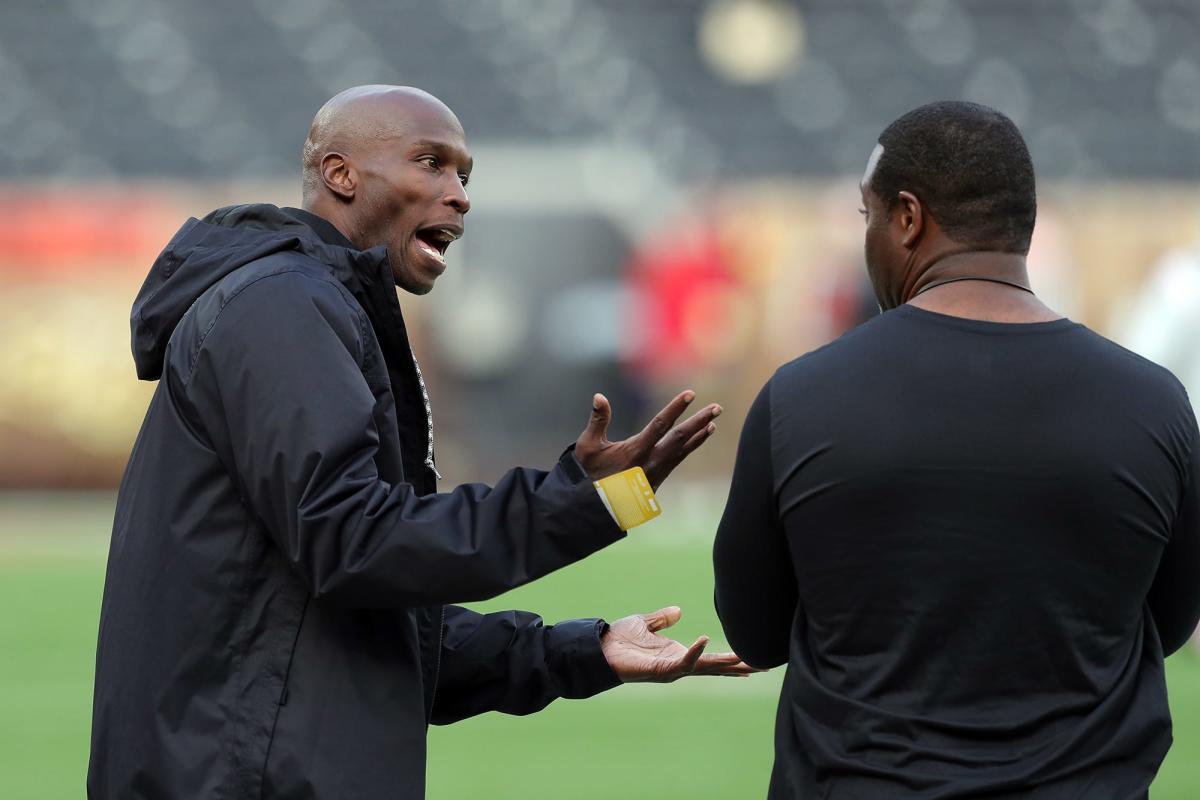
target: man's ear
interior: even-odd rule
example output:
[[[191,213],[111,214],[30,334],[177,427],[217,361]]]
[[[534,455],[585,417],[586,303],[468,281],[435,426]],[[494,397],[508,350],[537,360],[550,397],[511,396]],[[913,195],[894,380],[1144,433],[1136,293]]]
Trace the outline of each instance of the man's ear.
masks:
[[[923,206],[918,198],[908,191],[899,191],[895,216],[900,227],[901,243],[905,248],[910,249],[914,248],[921,237],[924,227],[924,211]]]
[[[357,173],[344,155],[334,152],[325,154],[321,161],[321,177],[326,187],[336,196],[340,199],[348,202],[354,198],[357,187]]]

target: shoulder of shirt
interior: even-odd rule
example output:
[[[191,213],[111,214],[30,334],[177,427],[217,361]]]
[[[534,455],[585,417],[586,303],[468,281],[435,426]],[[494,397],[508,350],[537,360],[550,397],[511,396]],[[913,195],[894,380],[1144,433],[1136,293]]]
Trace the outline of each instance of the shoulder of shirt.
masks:
[[[837,356],[841,351],[858,343],[860,339],[873,337],[880,334],[880,329],[890,326],[894,320],[888,318],[888,314],[881,314],[847,331],[835,339],[779,366],[770,380],[822,364],[828,358]]]
[[[823,369],[830,365],[842,366],[829,359],[837,359],[843,351],[860,343],[862,339],[884,335],[887,328],[900,318],[884,313],[848,331],[832,341],[781,365],[768,381],[768,385],[780,378],[794,377],[815,369]],[[1190,403],[1187,392],[1181,381],[1167,368],[1130,350],[1080,324],[1075,330],[1093,342],[1095,347],[1110,354],[1113,358],[1128,365],[1135,380],[1146,382],[1190,408]]]
[[[1178,399],[1190,406],[1186,389],[1180,380],[1167,368],[1084,326],[1079,327],[1101,348],[1113,355],[1113,357],[1129,365],[1135,372],[1139,373],[1137,377],[1143,380],[1156,382],[1160,387],[1176,395]]]

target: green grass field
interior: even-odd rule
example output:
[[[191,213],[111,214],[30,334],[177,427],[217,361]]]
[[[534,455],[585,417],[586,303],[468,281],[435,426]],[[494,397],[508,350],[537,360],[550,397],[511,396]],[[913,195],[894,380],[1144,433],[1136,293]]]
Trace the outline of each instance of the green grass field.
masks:
[[[431,732],[429,782],[430,800],[545,798],[741,799],[763,797],[771,759],[771,728],[780,675],[770,674],[744,679],[695,678],[667,686],[626,686],[587,701],[558,701],[542,713],[522,719],[491,714]],[[0,797],[21,800],[82,798],[87,757],[93,659],[112,497],[0,497],[0,643]],[[667,489],[664,518],[635,531],[628,541],[482,607],[531,609],[552,621],[577,616],[615,617],[677,603],[685,616],[674,631],[683,640],[708,632],[722,645],[712,606],[709,543],[713,512],[685,514]],[[1176,743],[1155,785],[1152,797],[1184,800],[1200,796],[1200,656],[1189,649],[1168,661]]]

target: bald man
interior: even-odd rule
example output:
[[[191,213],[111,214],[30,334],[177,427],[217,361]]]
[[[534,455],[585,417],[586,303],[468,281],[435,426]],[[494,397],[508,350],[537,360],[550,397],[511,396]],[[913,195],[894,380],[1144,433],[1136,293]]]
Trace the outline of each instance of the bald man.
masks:
[[[121,485],[106,578],[98,645],[88,789],[90,798],[422,798],[427,727],[492,710],[525,715],[560,697],[585,698],[623,682],[748,672],[733,654],[704,655],[704,636],[689,648],[656,634],[680,616],[677,607],[607,623],[591,618],[544,626],[536,615],[518,611],[480,615],[452,604],[492,597],[591,554],[623,537],[592,481],[640,465],[655,485],[712,433],[719,407],[710,405],[672,428],[695,395],[681,392],[640,434],[618,443],[606,440],[609,404],[598,394],[584,433],[550,471],[514,468],[493,487],[466,485],[438,494],[432,414],[395,292],[428,293],[446,267],[445,249],[462,234],[472,162],[458,119],[436,98],[414,89],[372,86],[339,94],[317,113],[303,152],[303,210],[257,205],[230,207],[184,224],[154,264],[132,310],[133,348],[138,377],[159,382]]]

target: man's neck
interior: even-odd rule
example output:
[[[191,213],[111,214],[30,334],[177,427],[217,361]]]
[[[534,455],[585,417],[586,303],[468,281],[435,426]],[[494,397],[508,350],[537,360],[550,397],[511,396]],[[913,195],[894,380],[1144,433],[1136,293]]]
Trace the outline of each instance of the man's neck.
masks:
[[[927,265],[908,288],[906,302],[919,308],[958,317],[999,322],[1038,322],[1058,319],[1062,316],[1046,306],[1031,292],[1025,256],[1013,253],[971,251],[950,254]]]
[[[356,249],[366,249],[357,243],[348,226],[339,219],[339,215],[324,207],[324,204],[317,202],[313,203],[305,202],[299,209],[318,218],[322,221],[347,243]],[[319,233],[325,234],[326,230]]]

